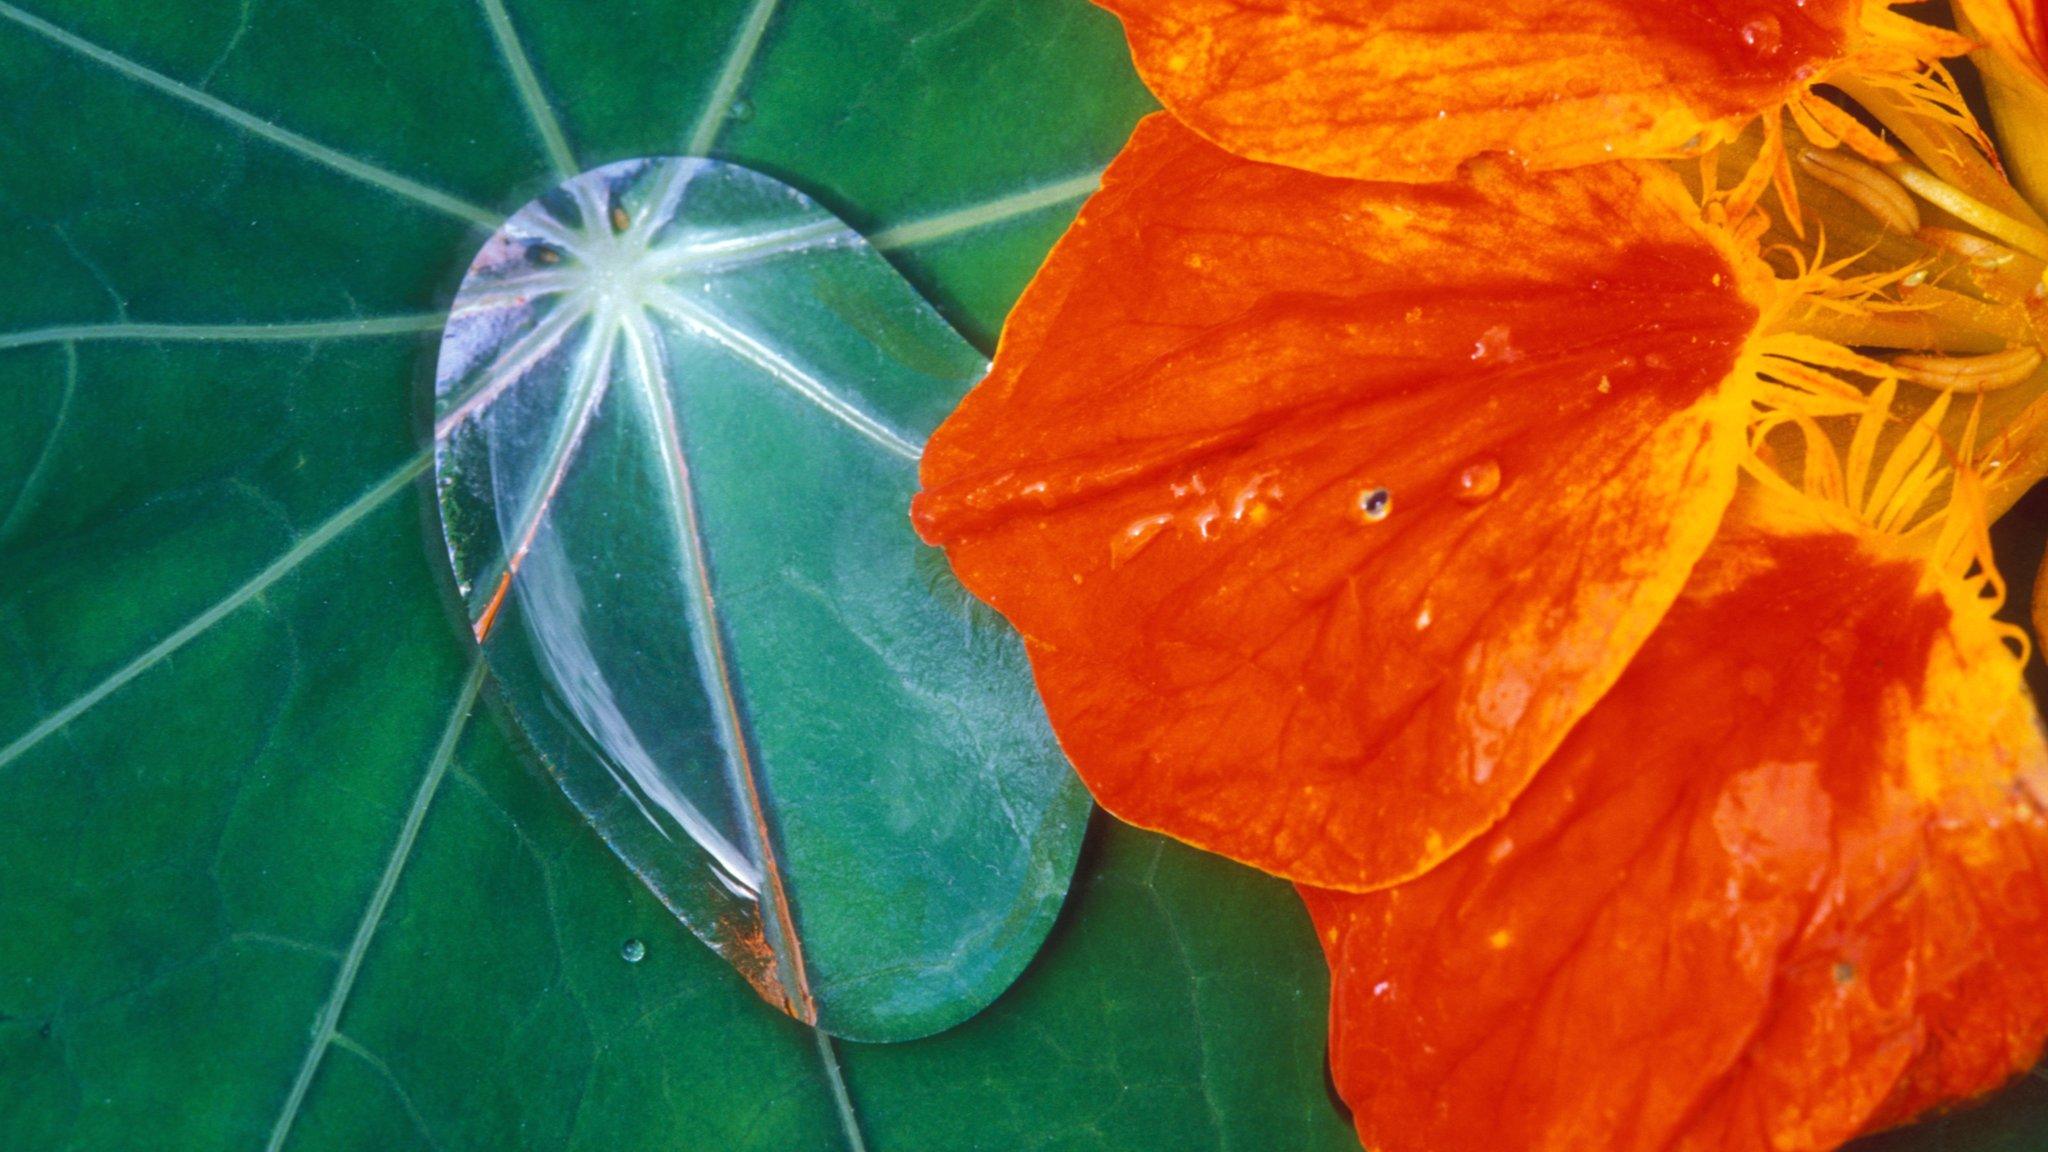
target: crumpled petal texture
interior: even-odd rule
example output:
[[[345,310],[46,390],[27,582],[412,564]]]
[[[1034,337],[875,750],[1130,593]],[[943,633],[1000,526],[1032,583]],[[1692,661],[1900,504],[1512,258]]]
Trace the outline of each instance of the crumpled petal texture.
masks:
[[[913,515],[927,540],[946,546],[958,576],[1023,632],[1056,734],[1100,802],[1121,818],[1306,883],[1361,891],[1419,874],[1493,823],[1652,630],[1711,537],[1734,486],[1747,395],[1732,370],[1757,317],[1729,261],[1667,171],[1634,163],[1542,176],[1490,164],[1439,187],[1363,183],[1242,161],[1159,116],[1146,121],[1016,308],[990,374],[930,441]]]
[[[1334,175],[1413,181],[1446,179],[1467,157],[1509,151],[1539,170],[1624,158],[1666,156],[1711,143],[1831,70],[1852,48],[1864,0],[1311,0],[1097,0],[1123,19],[1141,75],[1169,110],[1199,132],[1239,155]]]
[[[2048,824],[2039,805],[2048,763],[2032,706],[1983,604],[1957,588],[1925,588],[1918,562],[1877,559],[1846,534],[1724,540],[1700,564],[1694,583],[1607,698],[1588,715],[1504,821],[1457,856],[1413,884],[1365,895],[1304,891],[1333,968],[1332,1069],[1367,1146],[1387,1152],[1652,1152],[1809,1152],[1994,1088],[2038,1057],[2048,1017]]]

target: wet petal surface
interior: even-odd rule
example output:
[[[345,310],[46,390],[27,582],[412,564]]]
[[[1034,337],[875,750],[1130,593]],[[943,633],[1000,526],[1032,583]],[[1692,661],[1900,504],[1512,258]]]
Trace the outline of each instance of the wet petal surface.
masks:
[[[1720,542],[1624,678],[1580,725],[1503,822],[1425,878],[1387,891],[1354,896],[1304,890],[1333,967],[1333,1068],[1367,1145],[1387,1152],[1580,1149],[1793,1152],[1821,1149],[1993,1088],[2030,1065],[2048,1028],[2048,828],[2037,799],[2048,763],[2032,706],[1984,604],[1955,589],[1923,586],[1918,563],[1877,559],[1846,534]]]
[[[932,439],[915,514],[927,539],[947,546],[957,573],[1024,632],[1058,736],[1099,799],[1120,817],[1302,881],[1361,890],[1418,874],[1492,823],[1650,631],[1710,537],[1733,486],[1744,400],[1730,373],[1756,317],[1718,245],[1689,222],[1689,204],[1666,172],[1627,164],[1549,177],[1487,166],[1458,183],[1426,188],[1339,180],[1239,160],[1159,116],[1147,121],[1013,314],[993,371]]]

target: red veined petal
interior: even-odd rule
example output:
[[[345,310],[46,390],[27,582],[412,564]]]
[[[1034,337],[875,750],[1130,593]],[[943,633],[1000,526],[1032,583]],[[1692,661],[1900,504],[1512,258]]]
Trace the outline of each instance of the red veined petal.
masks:
[[[2048,12],[2038,0],[1956,0],[1957,6],[1975,32],[1988,47],[2041,84],[2048,84]]]
[[[1457,182],[1431,187],[1347,181],[1243,161],[1158,116],[1146,121],[1015,309],[990,374],[930,440],[913,515],[927,540],[944,545],[960,578],[1023,632],[1056,734],[1099,800],[1116,815],[1290,878],[1360,890],[1419,874],[1495,820],[1565,733],[1619,673],[1705,548],[1733,488],[1747,396],[1730,374],[1757,316],[1724,253],[1666,170],[1628,163],[1551,176],[1486,165]]]
[[[1244,156],[1348,177],[1421,181],[1443,179],[1468,157],[1491,151],[1512,152],[1536,168],[1566,167],[1624,157],[1664,156],[1714,142],[1842,63],[1852,50],[1865,0],[1380,0],[1097,0],[1123,19],[1140,72],[1168,109],[1200,133]]]
[[[1814,1152],[1996,1086],[2036,1059],[2048,1018],[2048,827],[2038,797],[2048,765],[2034,710],[1985,605],[1957,587],[1926,585],[1918,561],[1880,559],[1847,534],[1723,541],[1702,561],[1687,594],[1503,821],[1453,859],[1413,883],[1365,895],[1304,891],[1333,968],[1332,1066],[1367,1146],[1387,1152]]]

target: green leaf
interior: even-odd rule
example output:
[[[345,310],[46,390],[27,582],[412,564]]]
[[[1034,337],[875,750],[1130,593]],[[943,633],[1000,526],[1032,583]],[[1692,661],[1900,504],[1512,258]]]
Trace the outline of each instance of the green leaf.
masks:
[[[859,228],[986,352],[1010,303],[1147,102],[1113,20],[1080,0],[588,0],[350,0],[0,0],[0,222],[10,286],[0,297],[0,797],[0,1149],[830,1149],[846,1143],[812,1032],[768,1007],[627,871],[536,764],[503,709],[483,701],[426,486],[435,335],[464,268],[496,220],[577,170],[631,157],[704,150],[778,177]],[[1038,958],[986,1012],[934,1038],[884,1047],[840,1044],[846,1085],[870,1150],[1355,1150],[1323,1083],[1324,977],[1312,934],[1284,885],[1098,818],[1067,906]],[[1991,1106],[1878,1141],[1884,1152],[2032,1150],[2048,1128],[2038,1080]]]
[[[437,376],[437,468],[442,520],[468,616],[505,696],[577,806],[637,876],[775,1005],[840,1037],[902,1041],[958,1024],[1004,990],[1037,950],[1067,889],[1090,804],[1043,721],[1018,638],[947,577],[940,558],[917,542],[906,516],[924,438],[988,365],[849,227],[783,183],[728,162],[670,159],[619,161],[573,179],[520,211],[487,242],[456,297]]]
[[[0,1148],[607,1148],[828,1149],[848,1142],[814,1033],[767,1006],[621,863],[555,785],[475,666],[433,510],[430,397],[442,314],[492,222],[579,170],[634,156],[676,154],[709,130],[714,154],[774,175],[861,229],[985,354],[1007,306],[1149,101],[1132,78],[1115,22],[1082,2],[989,6],[970,0],[590,4],[50,2],[0,9],[0,221],[19,289],[0,298],[0,744]],[[1322,1081],[1324,975],[1305,920],[1284,885],[1107,822],[1096,823],[1069,903],[1040,956],[987,1011],[929,1040],[836,1046],[851,1110],[870,1149],[1354,1148]],[[857,330],[916,372],[960,363],[862,290],[824,272],[819,322]],[[900,417],[907,435],[937,418],[938,404]],[[945,570],[925,552],[915,575],[936,582]]]

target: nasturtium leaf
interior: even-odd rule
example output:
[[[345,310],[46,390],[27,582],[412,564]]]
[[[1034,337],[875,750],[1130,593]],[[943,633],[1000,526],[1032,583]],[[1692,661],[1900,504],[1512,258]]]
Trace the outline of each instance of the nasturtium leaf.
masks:
[[[437,371],[437,481],[449,550],[474,630],[513,710],[577,806],[634,872],[773,1003],[840,1036],[901,1041],[959,1023],[1007,987],[1045,938],[1071,875],[1089,804],[1045,726],[1015,634],[952,583],[937,555],[917,543],[906,515],[924,437],[987,365],[862,237],[795,189],[742,166],[706,159],[620,161],[577,177],[523,208],[484,245],[455,299]]]

